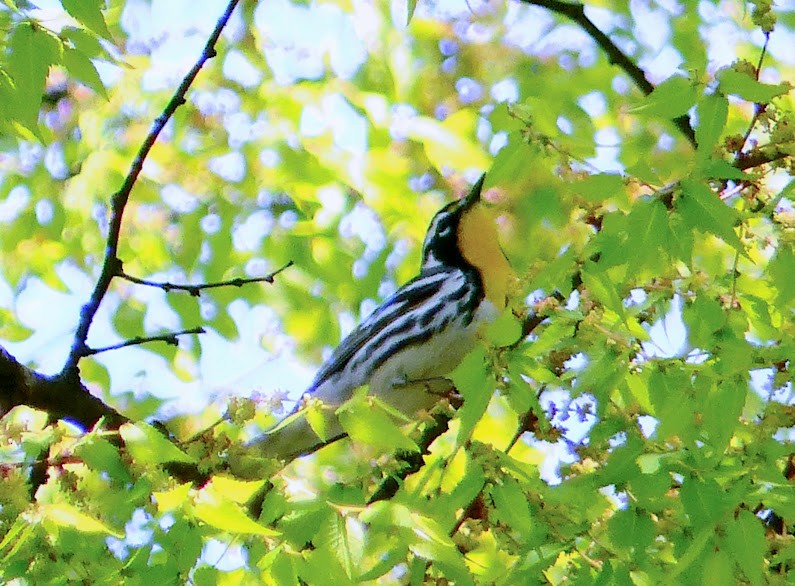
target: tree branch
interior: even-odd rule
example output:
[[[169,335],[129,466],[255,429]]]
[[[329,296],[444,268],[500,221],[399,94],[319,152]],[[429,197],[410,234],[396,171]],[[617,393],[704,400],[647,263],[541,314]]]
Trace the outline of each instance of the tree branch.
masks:
[[[103,417],[109,428],[116,428],[128,420],[125,417],[99,399],[93,396],[77,377],[68,377],[59,375],[55,377],[46,377],[21,364],[11,355],[4,348],[0,347],[0,408],[4,413],[17,406],[24,405],[47,412],[52,419],[64,418],[75,421],[85,428],[90,428]]]
[[[644,71],[627,55],[602,31],[586,16],[584,5],[578,2],[567,2],[559,0],[520,0],[524,3],[544,8],[568,18],[581,27],[597,44],[605,53],[611,63],[621,68],[633,81],[640,90],[646,95],[650,94],[656,87],[646,79]],[[697,146],[695,134],[687,116],[683,115],[672,120],[677,127],[693,146]]]
[[[205,283],[192,285],[169,283],[171,282],[158,282],[142,279],[129,275],[121,270],[117,276],[136,284],[159,288],[167,293],[171,291],[184,291],[195,297],[200,296],[201,291],[207,289],[231,286],[240,287],[244,285],[252,283],[265,282],[271,284],[274,282],[274,277],[294,264],[293,261],[290,261],[282,267],[271,273],[262,277],[250,278],[236,278],[228,280],[210,283]]]
[[[98,348],[91,348],[87,347],[85,356],[93,355],[126,347],[145,344],[151,342],[158,341],[162,341],[174,346],[178,345],[178,336],[192,334],[201,334],[205,333],[204,328],[200,327],[153,336],[141,337],[137,337],[114,345]]]
[[[80,312],[80,318],[69,355],[61,372],[65,376],[71,372],[76,371],[79,360],[87,355],[88,348],[86,342],[91,324],[108,289],[113,278],[118,275],[121,269],[121,262],[118,257],[118,245],[124,211],[133,187],[143,167],[146,158],[164,127],[179,106],[185,103],[185,95],[205,63],[216,54],[215,46],[222,32],[239,0],[230,0],[224,13],[219,19],[207,42],[200,58],[186,75],[160,116],[154,122],[152,128],[140,148],[120,189],[111,197],[111,214],[104,258],[101,272],[91,296]]]

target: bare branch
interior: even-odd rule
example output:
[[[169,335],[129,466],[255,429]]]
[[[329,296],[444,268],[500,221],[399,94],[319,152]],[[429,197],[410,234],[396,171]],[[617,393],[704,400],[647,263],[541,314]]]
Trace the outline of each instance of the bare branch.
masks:
[[[126,347],[145,344],[156,341],[161,341],[174,346],[178,345],[178,337],[183,335],[196,334],[201,334],[206,333],[203,327],[198,327],[190,329],[153,336],[139,337],[133,338],[117,344],[105,347],[97,348],[85,348],[86,356],[93,355]]]
[[[102,270],[89,300],[82,308],[79,322],[68,358],[62,370],[62,375],[76,370],[79,360],[87,354],[86,342],[91,324],[108,289],[113,278],[119,274],[122,265],[118,257],[118,249],[123,213],[134,185],[143,167],[146,158],[164,127],[179,106],[185,103],[185,95],[201,69],[208,60],[216,55],[215,46],[222,32],[239,0],[230,0],[224,13],[219,19],[205,46],[201,56],[183,80],[161,114],[154,122],[152,128],[141,146],[121,187],[111,198],[111,214]]]
[[[559,0],[520,0],[527,4],[545,8],[568,18],[580,26],[597,44],[605,53],[611,63],[616,65],[622,69],[646,96],[654,90],[655,86],[647,80],[642,69],[628,56],[602,31],[585,14],[584,5],[578,2],[567,2]],[[683,115],[672,120],[677,127],[693,146],[697,146],[695,134],[687,116]]]
[[[121,270],[117,276],[133,283],[162,289],[167,293],[171,291],[181,291],[188,292],[191,296],[198,297],[202,290],[214,288],[234,286],[237,287],[252,283],[265,282],[271,284],[274,282],[274,278],[280,273],[293,265],[293,261],[289,261],[287,264],[275,271],[262,277],[250,278],[236,278],[223,281],[190,285],[165,282],[159,282],[142,279],[129,275]]]

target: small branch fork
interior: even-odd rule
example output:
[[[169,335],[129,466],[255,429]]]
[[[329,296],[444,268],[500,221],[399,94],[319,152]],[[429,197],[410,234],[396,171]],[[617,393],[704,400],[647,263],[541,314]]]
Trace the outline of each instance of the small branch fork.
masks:
[[[152,336],[136,337],[114,345],[97,348],[86,347],[84,351],[84,356],[95,355],[101,353],[120,349],[126,347],[145,344],[152,342],[161,341],[173,346],[178,346],[178,336],[194,334],[201,334],[205,333],[204,328],[200,327],[194,328]]]
[[[159,117],[155,120],[151,129],[137,153],[121,187],[112,197],[109,227],[102,269],[94,289],[87,303],[83,306],[69,355],[60,374],[63,377],[75,376],[79,359],[88,355],[89,349],[86,344],[90,327],[113,278],[121,273],[121,262],[118,256],[118,247],[123,216],[130,194],[142,170],[145,160],[165,125],[179,107],[186,102],[185,95],[206,62],[217,54],[215,46],[239,0],[230,0],[223,14],[219,19],[207,42],[199,59],[186,75]]]

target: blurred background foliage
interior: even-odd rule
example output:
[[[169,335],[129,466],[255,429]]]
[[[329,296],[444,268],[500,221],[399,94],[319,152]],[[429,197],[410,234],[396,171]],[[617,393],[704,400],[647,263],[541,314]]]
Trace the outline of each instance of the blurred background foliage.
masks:
[[[133,419],[179,415],[169,429],[188,444],[180,457],[141,424],[122,429],[123,452],[98,430],[87,434],[22,409],[5,417],[0,552],[3,579],[49,583],[64,579],[214,583],[582,583],[788,583],[795,550],[789,528],[795,516],[792,456],[795,256],[793,252],[792,157],[795,147],[792,94],[795,5],[761,0],[588,2],[586,13],[657,87],[647,96],[580,27],[549,9],[564,3],[242,2],[208,62],[149,155],[125,211],[119,255],[128,275],[179,284],[265,275],[293,261],[273,284],[209,289],[197,297],[114,280],[88,341],[97,348],[140,336],[203,326],[209,334],[82,359],[81,376],[95,394]],[[118,190],[140,145],[199,51],[223,6],[222,2],[4,2],[0,8],[0,341],[12,354],[40,372],[56,373],[65,359],[80,309],[96,279],[104,250],[110,197]],[[256,522],[242,511],[262,482],[218,475],[202,488],[182,483],[162,465],[182,458],[210,469],[227,459],[243,478],[261,477],[262,466],[240,455],[248,421],[273,421],[267,403],[255,416],[234,399],[221,424],[228,397],[287,388],[294,394],[342,335],[417,270],[421,241],[430,216],[485,171],[505,253],[520,276],[512,307],[547,318],[520,345],[500,350],[517,326],[507,321],[490,333],[493,348],[474,353],[454,375],[467,407],[391,501],[364,506],[374,485],[397,466],[374,434],[362,446],[338,445],[277,475]],[[47,448],[50,475],[31,500],[25,489],[32,459]],[[538,419],[508,454],[502,453],[531,407]],[[697,148],[672,121],[682,115],[694,127]]]

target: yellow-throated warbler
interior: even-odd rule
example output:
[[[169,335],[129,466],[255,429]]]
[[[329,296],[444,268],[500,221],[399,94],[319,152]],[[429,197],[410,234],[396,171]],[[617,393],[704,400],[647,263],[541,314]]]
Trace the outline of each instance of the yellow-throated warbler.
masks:
[[[433,405],[439,396],[430,396],[409,383],[442,377],[454,369],[476,343],[479,326],[496,318],[505,307],[509,284],[514,275],[499,245],[494,218],[479,204],[484,178],[483,174],[464,199],[447,204],[432,219],[423,243],[421,269],[419,275],[398,289],[343,340],[317,374],[307,394],[333,408],[350,399],[354,390],[367,383],[370,392],[408,414]],[[312,451],[322,443],[302,416],[273,431],[260,444],[265,456],[291,457]],[[328,431],[330,437],[340,435],[341,429],[335,420]]]

